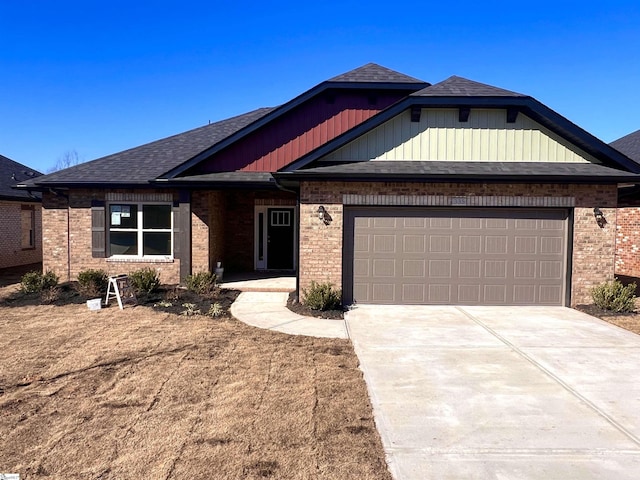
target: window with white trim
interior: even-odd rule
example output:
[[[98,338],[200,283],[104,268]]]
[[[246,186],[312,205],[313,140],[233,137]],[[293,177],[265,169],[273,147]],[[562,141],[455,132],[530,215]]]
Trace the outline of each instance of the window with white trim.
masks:
[[[111,256],[144,257],[170,257],[173,251],[172,218],[172,204],[136,203],[114,203],[109,205],[108,216],[109,234],[109,251]]]

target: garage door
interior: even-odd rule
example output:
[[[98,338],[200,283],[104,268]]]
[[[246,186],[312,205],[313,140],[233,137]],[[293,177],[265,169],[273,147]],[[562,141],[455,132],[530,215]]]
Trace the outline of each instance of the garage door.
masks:
[[[359,208],[345,209],[345,255],[344,274],[345,300],[350,303],[411,304],[509,305],[564,305],[567,280],[567,209],[437,209]]]

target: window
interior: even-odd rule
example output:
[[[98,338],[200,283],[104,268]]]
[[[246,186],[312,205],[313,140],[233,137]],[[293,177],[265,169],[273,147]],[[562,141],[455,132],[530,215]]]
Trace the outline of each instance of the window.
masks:
[[[32,206],[22,205],[21,210],[21,243],[22,249],[31,249],[35,248],[35,208]]]
[[[135,256],[139,257],[154,256],[172,256],[172,209],[170,204],[147,204],[125,203],[109,205],[109,251],[111,256]]]

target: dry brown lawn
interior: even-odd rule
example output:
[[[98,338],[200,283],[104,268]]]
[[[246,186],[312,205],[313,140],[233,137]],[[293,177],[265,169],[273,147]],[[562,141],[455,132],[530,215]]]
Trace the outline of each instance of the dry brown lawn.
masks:
[[[56,478],[73,479],[390,479],[361,372],[350,341],[293,336],[252,328],[230,318],[216,320],[202,316],[188,317],[158,312],[142,305],[121,311],[114,307],[91,313],[84,304],[83,305],[0,307],[0,472],[20,473],[22,479]]]

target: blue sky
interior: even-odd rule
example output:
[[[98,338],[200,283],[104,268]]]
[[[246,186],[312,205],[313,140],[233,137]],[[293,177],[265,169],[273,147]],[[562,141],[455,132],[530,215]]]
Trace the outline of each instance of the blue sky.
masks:
[[[328,78],[372,61],[434,84],[453,74],[531,95],[607,143],[640,128],[640,5],[637,1],[435,2],[326,1],[322,2],[278,1],[265,2],[169,1],[11,1],[0,3],[0,153],[46,173],[64,153],[75,149],[82,160],[90,160],[257,108],[281,104]]]

